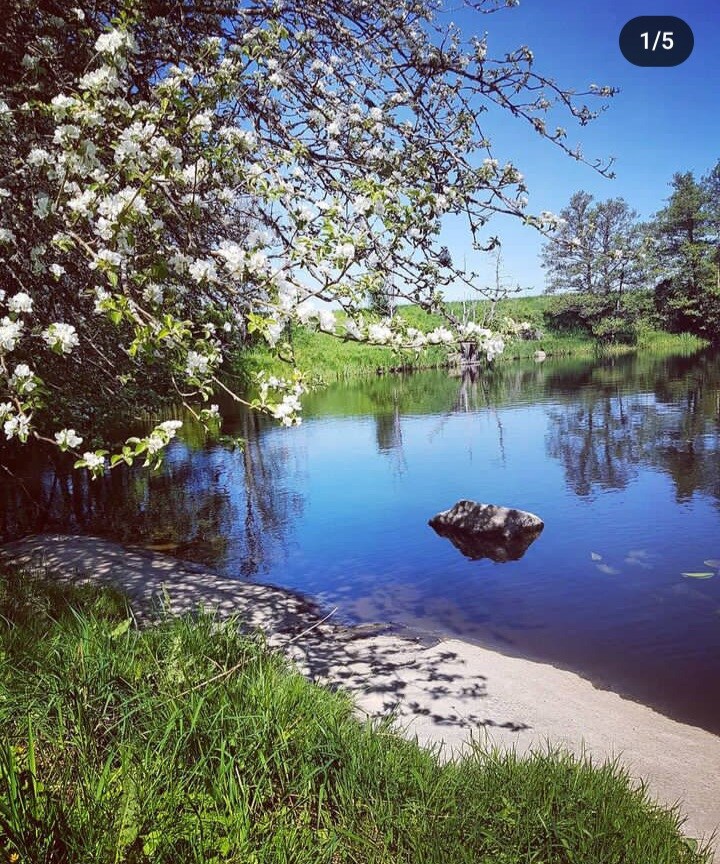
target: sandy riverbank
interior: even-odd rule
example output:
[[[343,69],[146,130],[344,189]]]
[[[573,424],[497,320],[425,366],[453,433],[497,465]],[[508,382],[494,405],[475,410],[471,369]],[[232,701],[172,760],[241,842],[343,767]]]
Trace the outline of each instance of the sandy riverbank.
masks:
[[[139,616],[164,596],[174,614],[194,610],[200,605],[216,608],[221,615],[240,614],[251,628],[260,627],[268,634],[270,643],[286,652],[307,676],[316,681],[350,689],[360,712],[375,717],[393,712],[407,732],[424,744],[441,744],[447,754],[461,750],[473,736],[522,751],[551,744],[562,745],[577,753],[583,751],[599,761],[619,756],[635,778],[644,780],[653,794],[664,804],[679,803],[687,817],[686,830],[691,837],[708,836],[720,827],[720,737],[670,719],[648,708],[596,687],[578,675],[547,665],[505,655],[451,638],[429,646],[418,641],[365,628],[344,628],[322,619],[317,608],[296,595],[275,588],[220,578],[201,567],[181,562],[166,555],[123,546],[94,537],[40,535],[0,547],[0,557],[19,564],[42,563],[62,577],[80,576],[118,587],[130,597]]]

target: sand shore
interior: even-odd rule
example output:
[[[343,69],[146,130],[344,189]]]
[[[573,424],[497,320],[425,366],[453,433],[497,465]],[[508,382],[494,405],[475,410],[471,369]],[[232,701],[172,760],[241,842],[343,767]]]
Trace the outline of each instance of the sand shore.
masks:
[[[62,577],[81,577],[113,585],[128,594],[139,617],[163,596],[174,614],[197,609],[199,605],[243,616],[249,628],[263,628],[270,643],[284,651],[311,680],[351,690],[360,713],[374,717],[394,713],[406,733],[426,745],[439,744],[447,755],[464,749],[471,737],[522,750],[559,744],[577,753],[584,752],[597,761],[618,757],[634,777],[645,782],[653,795],[666,806],[678,803],[687,820],[684,828],[690,837],[707,837],[720,829],[720,738],[702,729],[682,724],[609,691],[599,690],[579,675],[547,665],[502,654],[451,638],[429,645],[370,627],[350,628],[336,626],[303,598],[275,588],[220,578],[206,569],[160,554],[92,537],[45,534],[0,546],[0,557],[19,564],[42,563]]]

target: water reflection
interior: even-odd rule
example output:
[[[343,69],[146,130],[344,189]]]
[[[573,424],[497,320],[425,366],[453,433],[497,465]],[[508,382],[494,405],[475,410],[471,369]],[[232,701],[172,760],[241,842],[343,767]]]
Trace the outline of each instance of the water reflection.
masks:
[[[576,375],[567,391],[571,401],[548,408],[550,422],[546,442],[548,455],[563,463],[567,484],[579,497],[587,496],[598,490],[623,489],[638,476],[639,465],[651,466],[666,472],[673,480],[678,502],[689,501],[697,492],[709,495],[720,501],[720,380],[717,361],[705,353],[691,362],[685,357],[656,359],[655,363],[641,364],[636,357],[623,358],[607,366],[596,367],[583,375],[583,386],[579,387]],[[555,389],[563,386],[557,375],[551,383]]]
[[[0,542],[26,534],[47,531],[66,531],[97,534],[225,569],[231,562],[239,564],[235,575],[254,576],[266,571],[270,562],[286,549],[286,534],[303,511],[303,494],[283,494],[279,491],[290,460],[287,448],[266,447],[264,433],[274,430],[268,420],[246,410],[232,418],[229,431],[247,441],[245,448],[229,451],[207,442],[199,426],[185,412],[182,438],[170,444],[162,471],[154,473],[121,465],[92,482],[85,472],[72,471],[72,461],[42,447],[33,448],[30,459],[8,464],[8,479],[0,488]],[[168,418],[157,416],[147,426]]]

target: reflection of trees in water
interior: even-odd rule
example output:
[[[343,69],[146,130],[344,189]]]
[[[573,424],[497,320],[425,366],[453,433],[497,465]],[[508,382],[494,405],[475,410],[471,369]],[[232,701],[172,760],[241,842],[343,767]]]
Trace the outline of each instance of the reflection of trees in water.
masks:
[[[255,412],[243,411],[235,421],[233,433],[242,437],[246,442],[242,452],[243,472],[242,520],[244,548],[240,566],[241,575],[249,577],[268,569],[271,559],[277,555],[276,547],[280,547],[286,555],[286,537],[293,519],[301,515],[305,503],[302,494],[288,490],[283,483],[292,455],[289,446],[269,447],[262,433],[268,426],[268,421]]]
[[[403,379],[399,379],[399,383],[393,386],[385,393],[385,397],[374,414],[376,442],[377,448],[379,453],[389,457],[395,473],[400,476],[406,472],[407,466],[404,451],[401,418],[402,414],[401,403]]]
[[[284,488],[290,454],[285,447],[264,445],[265,420],[249,412],[234,419],[235,432],[248,442],[242,452],[207,445],[185,417],[187,440],[174,442],[169,448],[163,468],[157,474],[121,466],[92,482],[85,473],[72,470],[72,460],[51,460],[51,454],[38,447],[21,451],[24,458],[7,467],[14,474],[0,485],[0,539],[6,540],[29,533],[55,531],[94,533],[128,543],[153,546],[191,560],[223,567],[231,553],[243,576],[252,576],[269,567],[269,559],[283,553],[291,521],[302,511],[303,497]]]
[[[640,403],[626,405],[623,396],[610,397],[598,394],[596,398],[589,399],[583,404],[548,410],[551,425],[546,440],[547,454],[561,460],[565,467],[567,482],[576,494],[586,497],[596,485],[606,489],[623,489],[635,475],[639,454],[634,438],[643,421],[644,406]]]
[[[637,362],[596,368],[578,395],[577,382],[573,380],[571,404],[549,407],[550,428],[546,440],[547,454],[562,461],[568,484],[576,494],[587,497],[595,488],[622,489],[636,476],[639,464],[654,466],[671,475],[678,500],[687,500],[696,492],[708,493],[720,501],[720,366],[716,357],[702,355],[694,358],[667,358],[637,369]],[[626,380],[641,391],[632,393],[621,390],[621,382]]]

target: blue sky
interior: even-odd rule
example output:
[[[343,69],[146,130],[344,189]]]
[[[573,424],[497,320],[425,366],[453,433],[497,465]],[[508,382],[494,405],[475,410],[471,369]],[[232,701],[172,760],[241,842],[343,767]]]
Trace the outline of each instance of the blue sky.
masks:
[[[600,200],[622,196],[645,220],[664,206],[673,172],[691,170],[699,176],[707,172],[720,157],[720,0],[665,0],[659,4],[643,0],[612,0],[598,3],[585,0],[521,0],[521,5],[486,16],[466,9],[456,11],[453,18],[467,36],[488,32],[488,56],[496,57],[525,43],[534,51],[536,72],[555,78],[561,86],[583,91],[592,83],[619,87],[621,92],[607,102],[607,111],[585,128],[564,119],[570,146],[580,143],[587,159],[615,157],[615,180],[607,180],[585,165],[576,162],[520,121],[499,111],[488,117],[486,132],[501,163],[511,159],[527,179],[531,212],[562,210],[573,193],[583,188]],[[617,41],[624,23],[639,15],[677,15],[689,24],[696,38],[693,53],[681,66],[663,68],[637,67],[624,60]],[[508,280],[538,293],[544,289],[545,277],[538,258],[543,239],[534,230],[499,215],[489,222],[488,234],[497,234],[503,242],[503,269]],[[481,272],[490,283],[494,278],[494,261],[472,252],[460,227],[448,224],[442,236],[457,261]],[[448,297],[466,295],[463,290]]]

